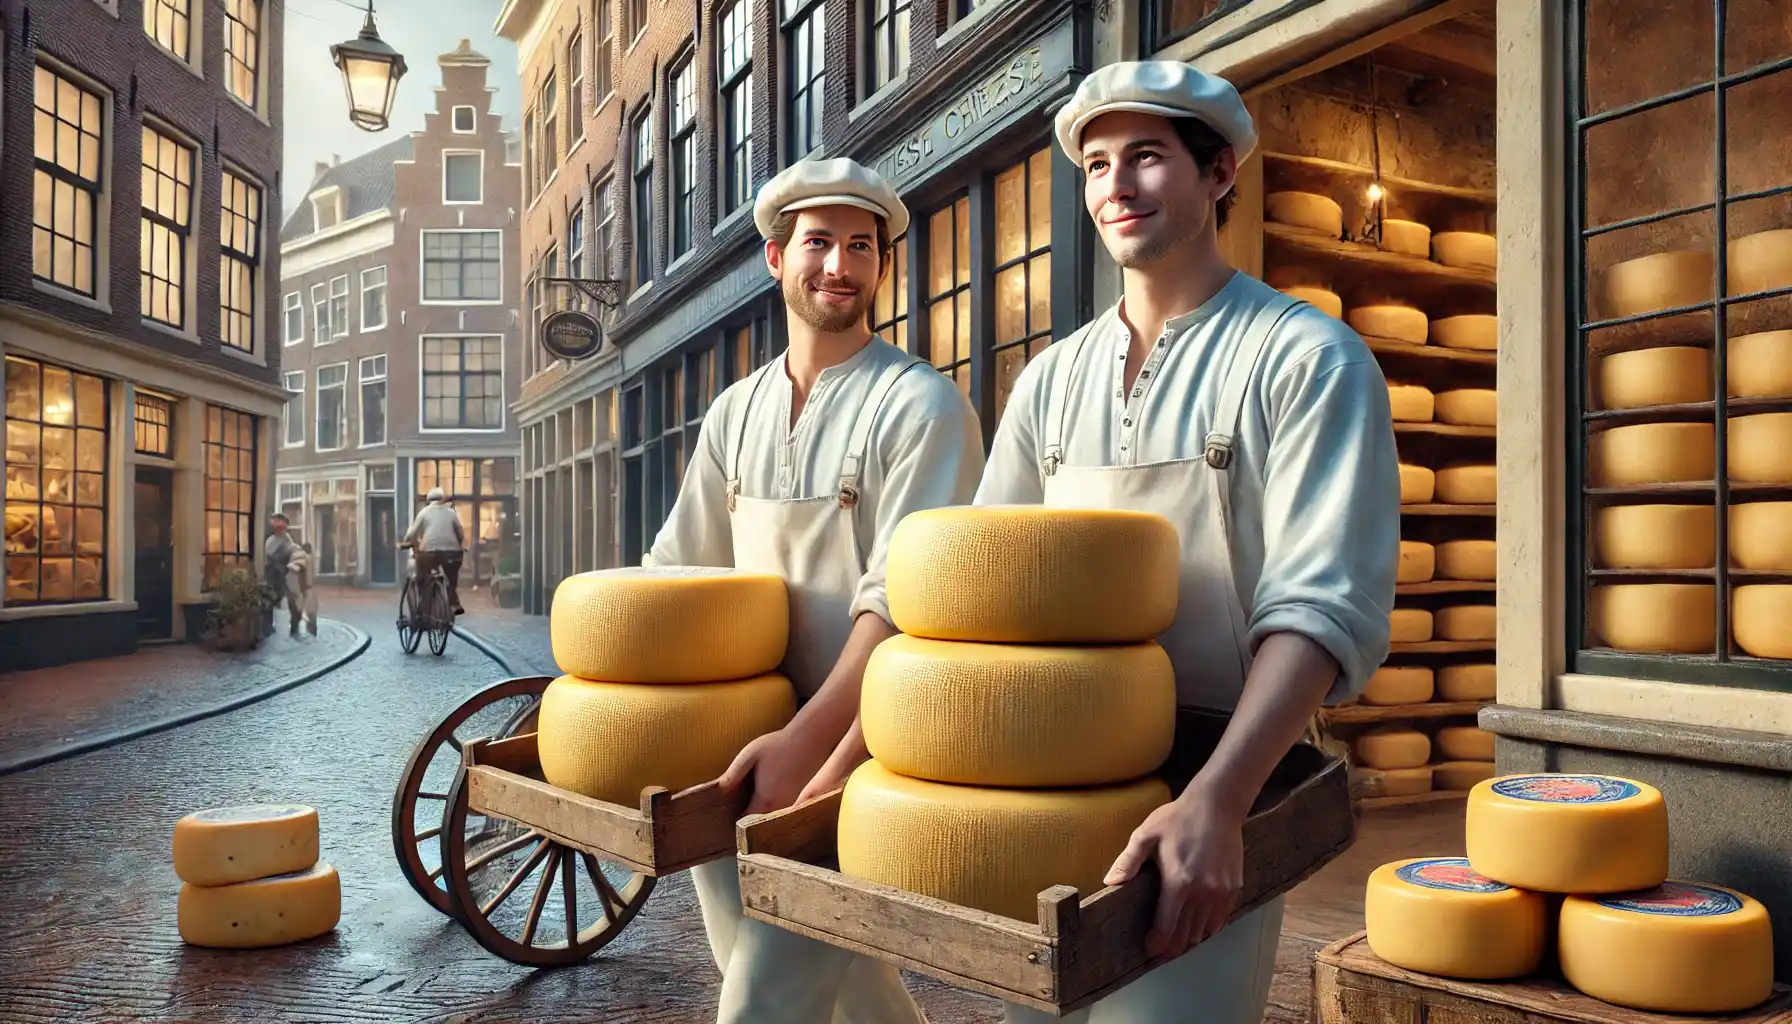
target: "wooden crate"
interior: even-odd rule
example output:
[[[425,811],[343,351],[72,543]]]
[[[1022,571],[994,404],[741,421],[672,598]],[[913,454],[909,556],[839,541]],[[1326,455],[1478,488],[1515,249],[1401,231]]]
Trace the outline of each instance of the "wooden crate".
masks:
[[[1792,989],[1777,985],[1772,999],[1754,1010],[1732,1017],[1656,1014],[1614,1006],[1581,993],[1559,979],[1542,974],[1508,982],[1470,982],[1437,977],[1401,969],[1377,958],[1369,948],[1363,932],[1324,947],[1317,955],[1314,978],[1314,1010],[1320,1024],[1539,1024],[1554,1022],[1598,1024],[1792,1024]]]
[[[1060,1015],[1090,1004],[1164,961],[1147,956],[1143,944],[1156,904],[1160,882],[1154,867],[1118,887],[1107,887],[1083,899],[1072,886],[1057,885],[1039,894],[1037,921],[1016,920],[843,875],[836,870],[836,834],[841,790],[796,807],[743,819],[739,826],[740,882],[746,916],[918,972],[955,986]],[[1334,858],[1354,841],[1356,821],[1348,796],[1345,764],[1300,743],[1279,764],[1245,826],[1245,880],[1236,917],[1286,891]],[[1185,711],[1179,724],[1176,748],[1162,774],[1178,793],[1213,750],[1227,721],[1223,716]]]
[[[472,811],[515,822],[544,834],[556,842],[621,863],[653,878],[663,877],[735,852],[736,822],[745,808],[745,788],[730,797],[712,781],[675,794],[661,787],[644,788],[638,809],[567,792],[543,781],[535,732],[497,741],[475,740],[463,748],[463,765],[467,775],[468,804]]]

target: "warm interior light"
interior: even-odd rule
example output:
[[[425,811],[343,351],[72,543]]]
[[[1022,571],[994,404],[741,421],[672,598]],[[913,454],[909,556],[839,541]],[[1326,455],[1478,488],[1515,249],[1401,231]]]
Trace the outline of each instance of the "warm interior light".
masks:
[[[1367,189],[1367,197],[1372,202],[1380,202],[1385,196],[1385,191],[1379,183],[1371,183]]]
[[[366,131],[381,131],[387,126],[398,82],[406,70],[404,58],[377,36],[371,6],[361,33],[358,39],[331,47],[332,56],[342,74],[352,122]]]

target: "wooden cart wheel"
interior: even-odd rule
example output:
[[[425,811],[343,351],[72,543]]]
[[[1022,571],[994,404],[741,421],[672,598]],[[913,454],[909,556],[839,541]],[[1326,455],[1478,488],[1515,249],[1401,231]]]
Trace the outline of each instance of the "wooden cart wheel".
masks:
[[[447,887],[456,917],[484,949],[509,962],[535,967],[566,966],[583,960],[618,936],[644,905],[656,883],[652,877],[563,844],[532,830],[516,838],[491,837],[481,840],[469,832],[465,771],[457,774],[445,808],[442,838]],[[519,895],[526,886],[533,888],[529,897]]]
[[[406,763],[392,803],[392,840],[399,867],[412,888],[437,910],[451,918],[454,914],[443,879],[440,810],[445,806],[453,780],[461,774],[461,749],[465,742],[484,736],[507,737],[532,731],[541,696],[553,677],[534,676],[507,679],[470,695],[417,744]],[[513,839],[527,830],[479,817],[475,834],[487,838],[508,832]]]
[[[415,653],[421,639],[420,616],[421,611],[417,606],[417,588],[408,581],[401,591],[397,628],[402,649],[408,654]]]

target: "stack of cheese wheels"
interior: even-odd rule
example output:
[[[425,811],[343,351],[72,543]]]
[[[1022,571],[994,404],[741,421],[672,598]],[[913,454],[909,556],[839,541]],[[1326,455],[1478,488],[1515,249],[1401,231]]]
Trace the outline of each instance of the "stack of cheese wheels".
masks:
[[[1759,501],[1734,504],[1729,508],[1729,544],[1731,563],[1737,569],[1792,574],[1792,501]],[[1787,616],[1787,605],[1792,596],[1792,588],[1784,584],[1751,584],[1735,588],[1731,615],[1733,635],[1739,648],[1752,656],[1784,659],[1792,658],[1792,619]]]
[[[1733,1014],[1761,1004],[1773,993],[1772,927],[1764,906],[1743,893],[1718,885],[1669,879],[1669,820],[1663,795],[1648,783],[1607,775],[1535,774],[1490,778],[1473,786],[1465,819],[1466,857],[1427,857],[1386,863],[1369,876],[1364,905],[1368,944],[1378,957],[1401,968],[1439,976],[1481,980],[1517,978],[1541,970],[1553,936],[1554,956],[1567,983],[1591,997],[1630,1009],[1673,1014]]]
[[[340,918],[342,886],[333,866],[319,862],[319,821],[316,809],[302,805],[249,805],[206,810],[187,815],[174,825],[173,866],[182,883],[177,904],[178,929],[185,943],[218,948],[256,948],[283,945],[311,939],[334,930]]]
[[[860,696],[860,722],[871,759],[854,772],[841,798],[837,852],[842,873],[1019,920],[1035,921],[1039,892],[1061,883],[1092,895],[1137,826],[1172,794],[1155,772],[1169,755],[1176,724],[1176,685],[1167,653],[1153,639],[1171,624],[1179,597],[1179,539],[1173,524],[1159,516],[1128,511],[991,506],[945,508],[912,513],[899,524],[889,546],[886,587],[892,621],[903,633],[880,644],[867,664]]]
[[[790,722],[797,701],[790,680],[775,671],[784,659],[789,629],[789,602],[783,579],[775,575],[720,568],[661,566],[594,571],[568,577],[558,585],[550,612],[552,653],[564,674],[546,688],[538,714],[538,748],[544,780],[555,787],[613,803],[638,806],[643,788],[656,785],[676,792],[718,777],[747,743]]]

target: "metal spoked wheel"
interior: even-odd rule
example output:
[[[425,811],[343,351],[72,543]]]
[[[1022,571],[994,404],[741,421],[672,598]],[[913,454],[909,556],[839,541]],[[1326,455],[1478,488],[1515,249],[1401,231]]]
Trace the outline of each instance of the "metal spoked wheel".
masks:
[[[433,574],[426,591],[427,612],[425,617],[429,627],[429,642],[431,653],[437,657],[444,653],[454,622],[453,610],[450,603],[445,580],[438,575]]]
[[[422,632],[422,610],[419,606],[418,589],[414,576],[401,589],[397,627],[401,648],[408,654],[415,653],[421,640]]]
[[[507,679],[470,695],[417,744],[404,767],[392,804],[392,834],[394,851],[403,874],[413,889],[441,914],[455,916],[443,878],[442,815],[455,780],[461,775],[461,750],[466,742],[482,737],[508,737],[533,731],[540,698],[553,677],[536,676]],[[471,832],[481,844],[501,835],[513,839],[528,832],[511,824],[477,816]]]
[[[467,802],[466,775],[461,772],[450,789],[441,830],[447,889],[456,917],[484,949],[509,962],[536,967],[563,966],[581,962],[620,934],[649,898],[656,879],[512,824],[515,834],[484,834],[473,831]],[[527,901],[511,898],[532,882],[533,894]]]

